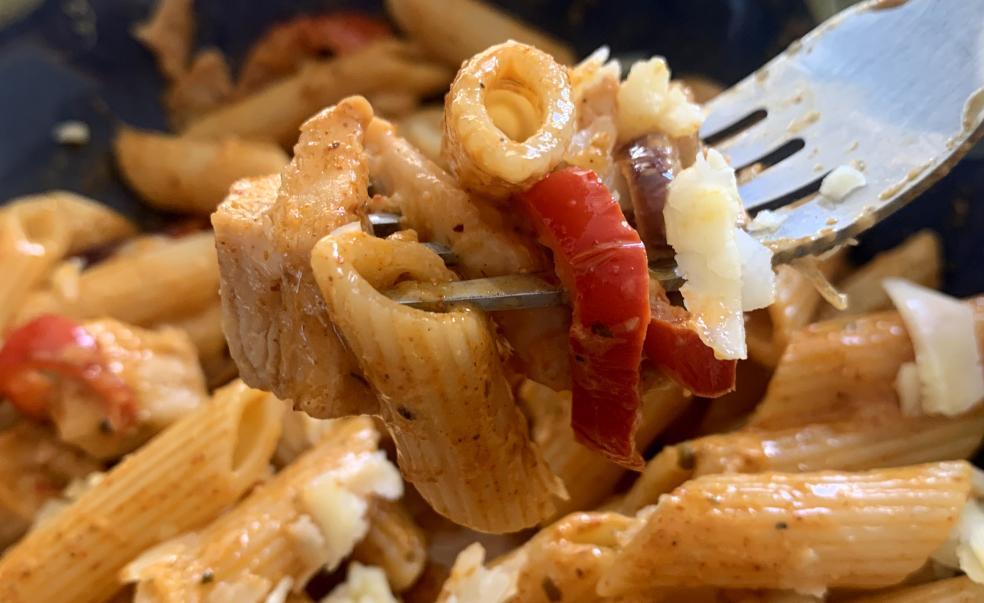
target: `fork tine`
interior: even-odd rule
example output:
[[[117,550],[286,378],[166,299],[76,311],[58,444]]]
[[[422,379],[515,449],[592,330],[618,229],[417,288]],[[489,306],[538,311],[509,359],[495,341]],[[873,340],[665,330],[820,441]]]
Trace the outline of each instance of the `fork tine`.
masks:
[[[755,81],[755,73],[732,88],[724,92],[707,103],[706,107],[707,115],[700,130],[700,135],[703,140],[714,139],[733,126],[756,112],[765,108],[762,98],[761,86]]]
[[[785,205],[802,194],[806,194],[814,190],[827,172],[822,165],[817,163],[802,150],[768,168],[749,181],[739,186],[739,195],[746,209],[750,211]]]
[[[370,213],[368,217],[374,235],[380,237],[385,237],[399,230],[402,218],[399,214],[389,213]]]

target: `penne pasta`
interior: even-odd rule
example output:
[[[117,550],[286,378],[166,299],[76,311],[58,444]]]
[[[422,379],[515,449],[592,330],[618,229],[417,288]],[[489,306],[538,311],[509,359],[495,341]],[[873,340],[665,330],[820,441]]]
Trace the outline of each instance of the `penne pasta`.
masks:
[[[893,417],[876,421],[864,416],[849,422],[809,425],[766,431],[741,431],[707,436],[667,448],[649,464],[621,502],[619,510],[624,513],[634,513],[646,505],[655,504],[661,496],[692,477],[720,473],[753,473],[769,471],[798,472],[829,470],[855,471],[902,466],[930,462],[970,458],[978,449],[984,436],[984,411],[979,410],[956,417]]]
[[[28,298],[31,290],[39,286],[64,256],[119,239],[134,233],[134,225],[115,212],[96,202],[69,192],[54,191],[47,193],[18,198],[10,202],[0,210],[0,253],[7,276],[0,284],[0,329],[8,325]]]
[[[446,313],[427,312],[397,304],[379,292],[402,275],[429,282],[447,281],[453,276],[436,254],[415,242],[379,239],[358,231],[324,237],[312,251],[312,266],[333,323],[357,358],[364,374],[380,398],[382,414],[396,442],[402,472],[437,512],[460,524],[483,532],[509,532],[528,527],[546,518],[553,510],[552,497],[563,489],[530,439],[522,413],[516,408],[487,317],[468,307],[452,308]]]
[[[217,600],[225,593],[236,593],[234,600],[263,600],[282,580],[290,581],[290,590],[301,591],[305,583],[322,565],[334,570],[366,532],[366,511],[372,494],[392,498],[402,495],[402,483],[396,470],[386,461],[384,453],[376,450],[378,434],[367,417],[343,419],[328,437],[258,488],[234,508],[198,532],[183,535],[162,544],[133,561],[122,573],[123,579],[137,583],[135,600],[141,603],[191,603]]]
[[[100,469],[100,465],[85,454],[59,441],[49,429],[28,421],[23,421],[0,432],[0,550],[12,543],[27,530],[44,504],[53,499],[70,483]]]
[[[946,540],[970,495],[970,466],[962,461],[853,473],[822,472],[799,474],[771,473],[736,475],[707,475],[685,483],[638,516],[645,525],[634,531],[597,587],[600,594],[613,596],[659,586],[715,586],[729,588],[793,589],[804,593],[821,593],[828,587],[872,588],[896,584],[925,563],[931,554]]]
[[[219,514],[264,475],[278,437],[283,403],[269,395],[236,383],[219,390],[212,401],[166,430],[140,450],[114,467],[98,485],[19,542],[0,559],[0,600],[11,603],[49,601],[62,603],[101,602],[121,588],[116,573],[138,553],[177,533],[199,527]]]
[[[83,271],[78,280],[76,297],[66,298],[51,290],[38,292],[25,303],[17,317],[16,323],[24,322],[42,313],[58,313],[77,319],[108,317],[139,326],[148,326],[184,315],[204,307],[213,301],[218,287],[218,269],[216,265],[214,236],[210,233],[196,233],[161,243],[151,243],[148,248],[110,258]],[[155,275],[149,280],[146,275]]]
[[[427,560],[425,535],[409,514],[399,502],[379,499],[373,502],[368,511],[369,529],[364,538],[357,544],[352,552],[352,559],[363,564],[378,567],[384,572],[389,585],[393,592],[403,592],[410,588],[422,574]]]
[[[195,29],[192,0],[159,0],[153,14],[147,21],[138,25],[134,30],[134,36],[144,44],[154,54],[161,72],[169,79],[175,79],[185,71],[191,51]]]
[[[750,428],[772,429],[821,422],[846,420],[856,416],[891,417],[900,414],[895,382],[901,366],[913,360],[913,348],[901,319],[896,312],[883,312],[855,318],[836,319],[811,325],[794,336],[785,352],[763,399],[749,421]],[[984,303],[978,298],[970,302],[974,305],[979,341],[984,341]]]
[[[460,260],[457,268],[465,278],[473,278],[542,271],[547,268],[546,258],[531,239],[519,235],[503,214],[486,203],[473,199],[459,187],[452,176],[430,161],[405,140],[395,135],[389,123],[377,119],[367,128],[366,143],[371,177],[381,193],[388,195],[403,217],[404,224],[426,240],[448,245]],[[543,308],[532,310],[499,313],[495,318],[525,369],[528,377],[557,389],[569,389],[570,373],[567,355],[569,316],[563,308]]]
[[[663,495],[673,490],[693,477],[695,461],[692,449],[686,445],[665,447],[649,462],[623,498],[615,503],[614,508],[625,514],[633,514],[648,505],[653,504]]]
[[[351,353],[345,348],[332,327],[310,266],[311,249],[321,237],[346,224],[364,219],[369,175],[362,152],[364,131],[372,118],[372,108],[361,97],[352,97],[306,121],[292,161],[281,176],[239,181],[212,218],[218,252],[224,327],[231,353],[245,382],[291,400],[297,408],[319,418],[375,412],[377,404]]]
[[[197,350],[197,354],[208,385],[213,388],[222,385],[235,378],[238,369],[230,357],[226,340],[222,327],[222,309],[220,301],[216,295],[214,301],[201,310],[184,317],[162,323],[163,325],[183,330],[191,340]]]
[[[326,106],[337,103],[350,94],[369,93],[381,89],[405,92],[419,96],[426,96],[443,88],[453,75],[445,68],[426,61],[412,45],[396,41],[382,41],[361,51],[331,59],[307,63],[295,74],[264,88],[249,96],[221,107],[193,121],[183,133],[194,138],[222,138],[231,136],[249,139],[272,140],[286,146],[296,141],[298,128],[305,120]]]
[[[913,350],[898,313],[886,312],[857,318],[838,319],[811,325],[794,336],[782,357],[765,396],[748,423],[750,427],[768,429],[847,419],[860,413],[873,414],[900,414],[894,382],[900,366],[913,360]]]
[[[533,418],[532,427],[533,440],[539,445],[548,464],[564,483],[569,499],[557,503],[554,518],[561,517],[573,511],[591,509],[611,494],[617,481],[625,474],[625,470],[577,442],[570,424],[570,392],[558,392],[527,379],[519,388],[518,396]],[[637,448],[644,451],[652,442],[690,403],[691,398],[672,382],[658,374],[648,372],[640,386],[642,404],[636,439]]]
[[[205,140],[122,127],[114,140],[114,152],[117,164],[125,181],[146,202],[153,207],[166,211],[210,215],[226,195],[232,183],[241,178],[266,175],[279,172],[288,162],[287,154],[277,145],[269,142],[243,140],[233,137],[211,140]]]
[[[837,287],[848,298],[848,307],[840,311],[829,305],[824,306],[819,313],[819,321],[836,317],[855,316],[892,307],[891,301],[882,287],[882,280],[889,277],[900,277],[931,288],[938,288],[940,284],[942,265],[942,251],[940,239],[933,231],[923,230],[913,235],[894,248],[879,255],[838,282]]]
[[[228,101],[233,92],[232,76],[226,59],[222,52],[214,48],[208,48],[197,53],[187,70],[171,83],[164,96],[163,103],[167,110],[172,127],[179,130],[192,120],[216,109]]]
[[[431,54],[455,68],[472,56],[495,44],[511,40],[535,46],[549,54],[560,63],[573,64],[575,58],[572,49],[566,44],[524,24],[494,7],[479,0],[458,0],[448,3],[437,0],[387,0],[386,5],[388,12],[398,25]]]
[[[575,110],[568,71],[545,53],[533,47],[510,41],[489,48],[473,57],[461,67],[445,99],[442,153],[448,166],[464,189],[486,197],[502,200],[531,186],[560,163],[570,143],[575,127]]]
[[[887,593],[864,596],[849,599],[850,603],[974,603],[984,600],[984,585],[976,583],[966,576],[960,576],[917,586],[892,590]]]
[[[767,309],[771,321],[774,344],[778,355],[782,353],[794,332],[804,327],[812,321],[823,300],[815,285],[808,277],[792,266],[779,266],[776,271],[776,290],[775,301]],[[820,273],[829,281],[834,282],[846,271],[846,254],[841,250],[821,261],[817,262]]]
[[[420,153],[443,168],[447,167],[442,163],[441,152],[441,146],[443,115],[443,106],[439,105],[424,106],[412,113],[399,119],[397,123],[397,130],[400,135],[409,142],[412,148],[418,149]]]
[[[114,210],[99,202],[75,193],[55,190],[44,193],[17,198],[6,203],[0,213],[17,216],[29,233],[35,230],[35,222],[40,221],[36,228],[42,232],[49,230],[45,225],[46,220],[52,219],[60,223],[69,236],[65,254],[73,255],[103,245],[121,240],[134,235],[137,230],[135,224]]]

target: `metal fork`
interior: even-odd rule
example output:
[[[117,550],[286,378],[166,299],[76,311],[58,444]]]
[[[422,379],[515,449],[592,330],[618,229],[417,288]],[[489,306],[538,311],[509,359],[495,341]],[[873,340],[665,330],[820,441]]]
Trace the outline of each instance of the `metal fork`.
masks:
[[[775,230],[751,233],[773,251],[776,265],[826,251],[847,242],[909,202],[946,174],[984,134],[984,0],[869,0],[826,21],[773,60],[707,104],[708,116],[701,130],[702,139],[722,152],[737,170],[760,163],[765,169],[738,186],[742,201],[750,213],[773,208],[784,219]],[[420,307],[438,307],[448,303],[469,302],[491,311],[536,307],[564,303],[564,294],[554,285],[534,275],[514,275],[429,286],[417,285],[387,292],[397,302]],[[840,165],[853,166],[864,174],[867,184],[835,202],[818,194],[822,178]],[[671,290],[682,282],[672,266],[651,266],[654,276]],[[380,227],[398,221],[400,216],[375,216],[372,221]]]

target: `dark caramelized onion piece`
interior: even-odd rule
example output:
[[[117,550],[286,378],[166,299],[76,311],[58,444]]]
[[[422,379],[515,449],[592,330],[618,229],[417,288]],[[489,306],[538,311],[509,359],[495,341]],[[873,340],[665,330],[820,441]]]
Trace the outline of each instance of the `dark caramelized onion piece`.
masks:
[[[628,143],[620,150],[617,162],[626,183],[633,209],[635,223],[651,259],[672,256],[672,249],[667,245],[663,210],[667,199],[669,184],[682,168],[679,150],[670,138],[661,134],[647,134]]]

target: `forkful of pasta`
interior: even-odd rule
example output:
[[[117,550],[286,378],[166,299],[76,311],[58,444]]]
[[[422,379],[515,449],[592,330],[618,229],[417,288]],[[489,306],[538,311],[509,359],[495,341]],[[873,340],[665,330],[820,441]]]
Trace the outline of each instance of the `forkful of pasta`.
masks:
[[[943,10],[931,1],[894,2],[865,2],[822,24],[763,67],[706,104],[699,140],[648,136],[623,144],[621,156],[602,179],[619,193],[648,249],[650,276],[667,290],[678,289],[685,281],[699,279],[705,250],[694,239],[720,236],[721,215],[699,216],[674,201],[674,190],[691,185],[706,191],[713,206],[714,198],[733,196],[740,199],[743,226],[736,239],[751,238],[769,249],[773,265],[793,262],[841,246],[911,201],[949,171],[984,134],[984,51],[977,26],[984,21],[984,3],[956,1]],[[401,304],[432,309],[466,301],[490,312],[566,304],[568,294],[551,279],[537,274],[514,274],[432,284],[411,283],[386,293]],[[516,127],[499,123],[490,102],[496,90],[483,97],[490,110],[479,120],[467,115],[470,131],[451,136],[451,168],[477,164],[473,180],[483,187],[482,163],[491,155],[489,133]],[[517,148],[505,169],[523,170],[518,155],[544,159],[532,150],[555,133],[548,118],[524,141],[507,143]],[[632,112],[632,86],[653,86],[651,66],[640,63],[630,72],[618,100],[620,113]],[[485,82],[470,82],[459,74],[447,105],[478,106]],[[516,80],[537,83],[531,87],[550,108],[560,102],[550,97],[551,81],[544,73],[526,73],[518,66]],[[375,212],[369,219],[377,235],[385,235],[401,227],[400,214]],[[597,168],[591,159],[563,157],[569,165]],[[650,93],[671,106],[675,90]],[[455,259],[451,249],[430,243],[446,261]],[[454,134],[454,114],[449,114],[444,135]],[[517,172],[515,191],[527,187]],[[665,110],[680,113],[688,110],[683,104]],[[594,102],[590,90],[578,102]]]

